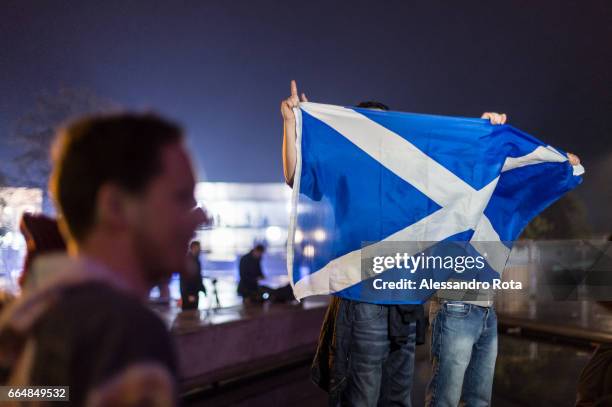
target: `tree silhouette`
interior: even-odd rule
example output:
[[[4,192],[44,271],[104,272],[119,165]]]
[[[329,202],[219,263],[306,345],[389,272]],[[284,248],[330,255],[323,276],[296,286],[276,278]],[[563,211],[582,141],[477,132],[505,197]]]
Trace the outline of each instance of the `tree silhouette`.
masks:
[[[15,185],[39,188],[43,191],[43,212],[53,212],[48,198],[47,185],[51,169],[50,150],[57,128],[67,121],[84,114],[98,113],[113,110],[117,106],[109,100],[101,98],[89,90],[81,88],[63,88],[55,93],[42,93],[37,99],[36,107],[18,120],[14,134],[13,142],[19,152],[13,161],[16,167]]]
[[[587,217],[587,212],[583,203],[575,192],[570,192],[549,207],[531,221],[522,233],[521,238],[532,239],[568,239],[583,238],[587,237],[591,230]]]

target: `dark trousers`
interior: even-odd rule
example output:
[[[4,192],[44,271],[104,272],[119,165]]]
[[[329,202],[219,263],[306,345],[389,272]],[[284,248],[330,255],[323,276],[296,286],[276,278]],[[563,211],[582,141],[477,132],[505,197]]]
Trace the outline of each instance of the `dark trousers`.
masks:
[[[416,340],[416,322],[410,323],[409,336],[401,339],[389,337],[389,306],[342,300],[339,312],[344,313],[338,320],[337,334],[344,337],[339,339],[349,346],[345,361],[337,360],[340,364],[346,363],[344,383],[334,391],[330,392],[330,406],[362,406],[366,407],[383,406],[411,406],[411,395],[414,367]]]

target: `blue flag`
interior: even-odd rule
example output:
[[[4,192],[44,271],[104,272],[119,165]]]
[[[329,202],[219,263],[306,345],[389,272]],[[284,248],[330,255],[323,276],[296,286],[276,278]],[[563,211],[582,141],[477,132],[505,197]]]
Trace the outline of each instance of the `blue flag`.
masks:
[[[356,300],[388,304],[424,302],[435,290],[416,292],[381,291],[374,294],[370,288],[372,280],[362,267],[365,251],[373,256],[382,243],[394,242],[438,242],[461,241],[470,243],[470,250],[477,254],[485,251],[479,243],[497,244],[497,255],[487,257],[487,264],[494,272],[501,273],[513,242],[532,218],[581,182],[582,166],[571,166],[566,154],[509,125],[492,125],[485,119],[460,118],[343,107],[312,103],[301,103],[299,109],[295,109],[297,132],[297,162],[294,180],[288,247],[287,266],[296,299],[319,294],[332,294]]]

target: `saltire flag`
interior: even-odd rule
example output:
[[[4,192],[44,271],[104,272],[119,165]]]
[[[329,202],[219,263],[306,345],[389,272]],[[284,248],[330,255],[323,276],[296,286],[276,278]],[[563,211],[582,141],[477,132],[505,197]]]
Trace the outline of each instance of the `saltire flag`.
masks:
[[[500,274],[509,256],[512,243],[532,218],[581,182],[582,166],[572,166],[565,153],[509,125],[493,125],[486,119],[449,117],[346,107],[305,102],[296,109],[297,157],[288,240],[287,263],[289,276],[296,298],[300,299],[311,295],[330,294],[361,301],[392,304],[424,302],[433,292],[372,293],[370,280],[362,274],[361,263],[364,250],[375,249],[385,242],[437,242],[460,241],[469,242],[472,252],[483,252],[482,243],[497,245],[496,254],[487,256],[487,267]]]

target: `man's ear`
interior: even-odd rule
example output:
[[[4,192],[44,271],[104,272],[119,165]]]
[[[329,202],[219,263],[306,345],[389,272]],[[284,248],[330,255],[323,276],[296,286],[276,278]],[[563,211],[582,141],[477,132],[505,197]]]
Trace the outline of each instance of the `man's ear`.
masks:
[[[99,188],[96,200],[96,223],[101,226],[113,230],[122,229],[129,222],[130,204],[129,199],[125,191],[116,185],[110,183],[106,183]]]

